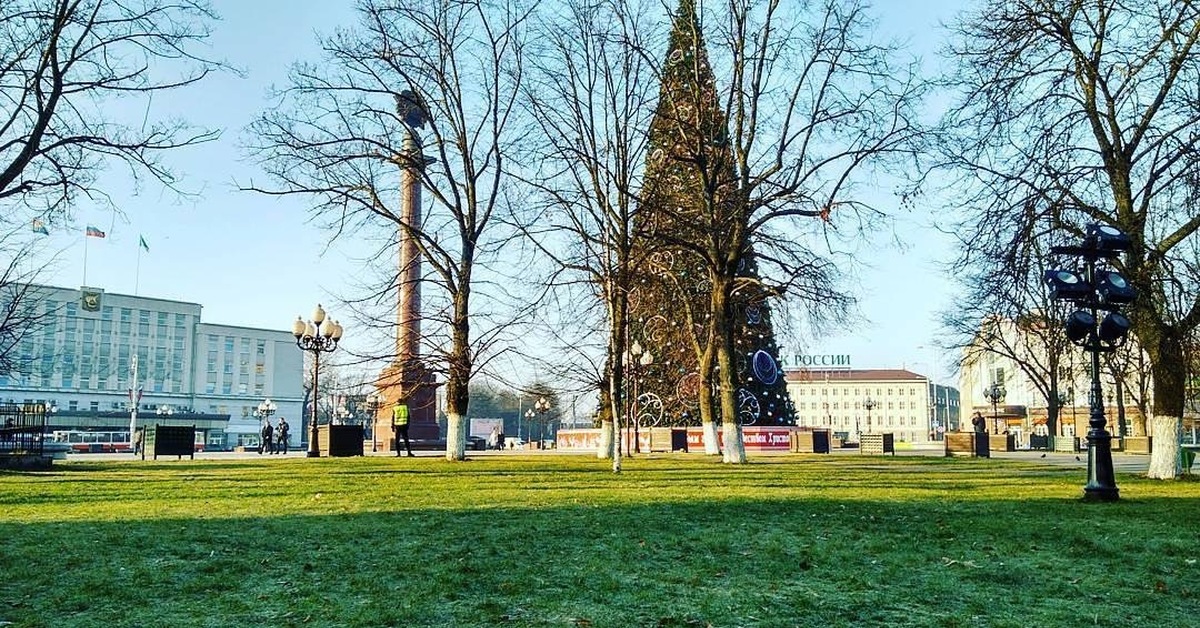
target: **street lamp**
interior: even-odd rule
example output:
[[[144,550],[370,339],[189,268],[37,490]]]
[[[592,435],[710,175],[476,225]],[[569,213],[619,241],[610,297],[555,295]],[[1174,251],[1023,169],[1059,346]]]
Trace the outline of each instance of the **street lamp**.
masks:
[[[983,392],[984,396],[991,404],[993,408],[993,434],[999,434],[998,425],[998,404],[1005,399],[1006,393],[1005,387],[1000,382],[993,382],[989,387],[985,388]]]
[[[381,405],[383,400],[381,395],[376,392],[369,394],[366,398],[366,402],[371,419],[370,424],[371,428],[372,452],[377,452],[377,442],[375,424],[378,410]]]
[[[526,424],[531,427],[528,432],[532,439],[532,427],[534,419],[536,415],[533,408],[528,408],[525,413],[524,416],[526,420]],[[520,427],[518,427],[518,440],[520,440]]]
[[[1111,456],[1111,434],[1106,430],[1100,374],[1100,353],[1112,352],[1122,345],[1131,327],[1130,321],[1118,311],[1120,306],[1132,303],[1136,298],[1136,292],[1119,272],[1096,266],[1110,261],[1131,248],[1132,240],[1128,235],[1112,226],[1089,223],[1083,244],[1051,247],[1051,254],[1077,256],[1081,263],[1078,270],[1048,270],[1043,278],[1053,300],[1072,302],[1078,309],[1066,317],[1064,334],[1076,345],[1091,353],[1091,385],[1088,442],[1088,482],[1084,489],[1085,499],[1111,501],[1119,498]]]
[[[312,353],[314,365],[313,370],[312,404],[309,447],[307,457],[319,457],[317,416],[318,412],[318,380],[320,353],[334,351],[343,334],[343,327],[332,319],[326,317],[326,313],[318,303],[310,321],[306,322],[299,316],[293,324],[293,334],[300,349]]]
[[[630,409],[629,423],[632,423],[634,429],[632,449],[634,453],[640,453],[639,431],[640,425],[639,408],[638,410],[639,382],[641,373],[653,363],[654,358],[648,349],[644,349],[638,341],[635,339],[626,355],[626,361],[631,375],[630,379],[632,386],[631,400],[628,405]]]
[[[880,403],[869,397],[863,403],[864,407],[867,411],[867,433],[871,433],[872,426],[871,425],[871,411],[878,406]]]
[[[542,419],[542,426],[539,426],[538,432],[539,438],[539,448],[540,446],[540,440],[542,440],[543,432],[542,430],[545,424],[544,418],[546,413],[550,410],[550,403],[545,397],[541,397],[535,402],[534,409],[538,414],[541,421]]]
[[[156,410],[156,414],[161,417],[168,417],[174,414],[174,408],[171,406],[163,404],[158,406]]]
[[[258,404],[255,414],[261,421],[269,419],[270,416],[274,414],[277,409],[277,405],[268,398]]]

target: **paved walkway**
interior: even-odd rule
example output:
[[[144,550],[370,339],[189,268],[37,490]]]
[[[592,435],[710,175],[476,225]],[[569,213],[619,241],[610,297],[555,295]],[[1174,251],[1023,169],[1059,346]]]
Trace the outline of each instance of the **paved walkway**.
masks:
[[[1087,452],[1072,453],[1029,451],[993,452],[992,458],[1005,459],[1077,468],[1087,470]],[[202,452],[195,454],[198,460],[268,460],[306,457],[306,450],[294,450],[286,454],[258,454],[254,452]],[[1113,456],[1114,468],[1118,473],[1143,474],[1148,470],[1149,455],[1114,452]],[[547,455],[561,454],[594,455],[591,450],[551,450],[467,451],[468,456]],[[141,459],[131,454],[109,454],[69,454],[68,461],[132,461]],[[898,456],[917,456],[940,457],[944,455],[942,447],[918,446],[911,449],[904,449],[897,452]],[[416,457],[441,458],[445,452],[430,450],[414,450]],[[833,454],[840,456],[858,456],[858,449],[848,448],[834,450]],[[389,451],[367,452],[365,456],[378,456],[391,457],[395,454]],[[789,455],[785,453],[771,454],[760,454],[750,453],[751,458],[763,455]],[[175,460],[174,456],[160,456],[160,460],[166,461]]]

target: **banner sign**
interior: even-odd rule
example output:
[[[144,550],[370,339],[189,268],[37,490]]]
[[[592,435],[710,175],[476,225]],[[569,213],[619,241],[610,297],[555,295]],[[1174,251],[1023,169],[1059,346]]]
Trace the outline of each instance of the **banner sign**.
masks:
[[[851,356],[847,354],[794,354],[790,356],[786,355],[780,355],[780,361],[784,366],[792,368],[840,368],[847,369],[851,368]]]

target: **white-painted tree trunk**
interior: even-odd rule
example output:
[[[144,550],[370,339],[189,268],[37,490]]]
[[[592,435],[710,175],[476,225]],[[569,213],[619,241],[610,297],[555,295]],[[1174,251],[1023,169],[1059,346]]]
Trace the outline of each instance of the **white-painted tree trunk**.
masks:
[[[612,421],[605,421],[601,424],[596,454],[598,459],[607,459],[613,457],[613,446],[614,442],[613,435],[613,425]]]
[[[447,414],[447,426],[445,458],[449,461],[460,461],[465,460],[466,429],[467,423],[465,417],[460,414]]]
[[[622,472],[623,450],[621,436],[618,429],[614,429],[613,436],[612,458],[613,462],[612,467],[612,472],[618,474]]]
[[[715,421],[702,422],[702,440],[704,448],[705,455],[721,455],[720,445],[718,435],[717,425]]]
[[[1154,415],[1151,423],[1152,449],[1147,476],[1152,479],[1174,479],[1180,476],[1182,471],[1180,457],[1180,437],[1182,430],[1182,422],[1179,417]]]
[[[722,426],[724,438],[723,463],[731,464],[740,464],[748,462],[747,461],[740,423],[725,421]]]

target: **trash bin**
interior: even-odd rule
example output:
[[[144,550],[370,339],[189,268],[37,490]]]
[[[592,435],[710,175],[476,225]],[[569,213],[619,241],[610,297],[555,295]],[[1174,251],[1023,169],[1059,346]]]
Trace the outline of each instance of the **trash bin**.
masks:
[[[990,458],[990,441],[989,436],[985,433],[976,432],[974,435],[974,444],[976,457],[986,457]]]

